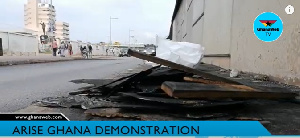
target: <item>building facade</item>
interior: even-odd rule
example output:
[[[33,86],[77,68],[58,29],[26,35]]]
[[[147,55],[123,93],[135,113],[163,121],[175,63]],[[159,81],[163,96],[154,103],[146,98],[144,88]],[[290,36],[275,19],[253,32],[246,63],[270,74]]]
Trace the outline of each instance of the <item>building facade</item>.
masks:
[[[26,29],[30,29],[36,32],[37,35],[43,35],[43,31],[42,26],[43,22],[45,25],[45,34],[50,36],[54,36],[55,34],[55,32],[50,34],[49,32],[53,32],[54,29],[55,31],[56,12],[55,7],[46,1],[36,0],[28,0],[28,2],[24,7],[25,10],[24,15],[24,19],[25,27]]]
[[[183,41],[201,44],[201,45],[205,47],[205,53],[203,62],[220,66],[224,68],[269,75],[278,80],[291,84],[300,85],[300,19],[296,16],[300,14],[299,7],[300,9],[300,1],[296,0],[284,1],[262,0],[177,0],[177,1],[173,15],[169,38],[175,41]],[[280,38],[273,42],[263,42],[256,37],[253,31],[253,23],[257,16],[264,12],[272,12],[278,15],[283,20],[283,32]],[[288,16],[285,11],[286,5],[292,5],[296,9],[294,13]]]
[[[62,41],[68,41],[70,40],[69,33],[69,24],[65,22],[56,22],[56,33],[55,31],[56,35],[56,39],[60,39]]]
[[[42,24],[45,24],[45,35],[47,35],[53,37],[57,37],[63,39],[69,39],[69,24],[64,22],[56,22],[56,10],[54,5],[53,7],[51,0],[28,0],[26,5],[25,3],[24,8],[24,17],[25,29],[33,30],[31,31],[35,32],[35,34],[39,36],[44,35],[43,33]],[[57,27],[58,24],[58,29]]]

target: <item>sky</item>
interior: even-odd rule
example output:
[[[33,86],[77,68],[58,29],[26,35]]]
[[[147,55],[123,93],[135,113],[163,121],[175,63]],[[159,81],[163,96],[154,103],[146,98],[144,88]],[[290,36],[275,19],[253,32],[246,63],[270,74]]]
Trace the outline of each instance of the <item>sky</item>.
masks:
[[[66,22],[70,24],[70,36],[71,40],[80,40],[94,43],[105,42],[109,42],[110,30],[110,16],[118,19],[112,21],[112,41],[117,41],[123,43],[128,43],[129,39],[129,30],[133,30],[130,34],[135,37],[131,39],[131,42],[144,43],[155,43],[155,36],[166,37],[168,36],[172,15],[175,5],[175,0],[53,0],[53,5],[55,6],[57,15],[56,20]],[[24,5],[28,0],[1,0],[0,9],[0,30],[20,30],[24,28]]]

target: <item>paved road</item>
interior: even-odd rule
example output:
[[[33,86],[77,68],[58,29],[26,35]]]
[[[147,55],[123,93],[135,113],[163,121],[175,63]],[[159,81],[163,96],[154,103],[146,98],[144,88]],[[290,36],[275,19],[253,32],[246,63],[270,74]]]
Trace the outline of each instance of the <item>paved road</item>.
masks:
[[[68,81],[79,79],[97,79],[106,78],[116,74],[121,71],[125,71],[128,69],[133,68],[142,63],[142,61],[134,58],[124,58],[117,60],[83,60],[49,63],[40,64],[22,65],[0,67],[0,112],[13,112],[26,107],[30,105],[33,101],[42,99],[42,98],[54,96],[63,96],[67,95],[69,91],[77,90],[77,89],[89,85],[87,84],[75,84]]]

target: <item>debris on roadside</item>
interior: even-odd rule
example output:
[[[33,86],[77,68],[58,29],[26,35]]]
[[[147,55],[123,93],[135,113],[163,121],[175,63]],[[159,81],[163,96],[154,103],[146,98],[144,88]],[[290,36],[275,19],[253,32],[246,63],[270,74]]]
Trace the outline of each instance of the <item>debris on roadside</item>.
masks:
[[[150,116],[164,115],[165,116],[172,116],[180,119],[201,120],[219,119],[230,120],[250,120],[263,121],[263,119],[253,117],[253,118],[239,116],[235,113],[240,111],[245,104],[249,104],[249,100],[255,100],[259,99],[268,100],[294,100],[298,94],[287,89],[283,88],[256,86],[250,84],[243,81],[238,81],[232,78],[220,76],[203,69],[198,70],[155,57],[140,53],[129,49],[128,54],[141,59],[150,61],[159,65],[143,71],[114,80],[103,80],[93,87],[70,93],[69,97],[47,98],[36,102],[38,106],[73,108],[80,108],[86,110],[85,114],[93,116],[112,118],[121,118],[141,120],[148,120]],[[76,82],[94,82],[94,80],[77,80]],[[161,65],[168,66],[163,68]]]
[[[232,71],[231,69],[230,76],[231,78],[235,78],[239,76],[239,71],[234,69]]]
[[[224,69],[221,69],[218,71],[222,72],[226,72],[228,70]]]
[[[254,78],[255,80],[264,81],[269,81],[269,77],[266,75],[255,75]]]

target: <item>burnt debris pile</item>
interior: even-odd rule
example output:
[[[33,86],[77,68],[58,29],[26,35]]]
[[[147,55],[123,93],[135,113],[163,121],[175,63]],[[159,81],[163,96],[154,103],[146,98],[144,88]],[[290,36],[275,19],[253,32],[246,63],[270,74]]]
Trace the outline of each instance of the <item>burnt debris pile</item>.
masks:
[[[252,100],[258,100],[262,101],[267,100],[294,100],[298,94],[285,87],[278,87],[278,85],[271,85],[272,83],[265,82],[257,84],[249,78],[241,76],[241,79],[230,78],[228,71],[216,69],[208,65],[203,64],[203,67],[197,70],[155,57],[130,50],[127,52],[133,56],[141,59],[150,61],[165,66],[158,66],[115,80],[101,80],[104,82],[101,85],[73,92],[72,91],[68,97],[46,98],[37,102],[39,106],[74,108],[81,108],[86,110],[85,113],[89,115],[107,118],[124,118],[136,120],[181,120],[185,119],[190,120],[219,120],[256,120],[261,121],[262,119],[258,117],[254,117],[250,114],[239,114],[248,112],[245,107]],[[260,85],[267,83],[267,85]]]

